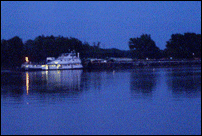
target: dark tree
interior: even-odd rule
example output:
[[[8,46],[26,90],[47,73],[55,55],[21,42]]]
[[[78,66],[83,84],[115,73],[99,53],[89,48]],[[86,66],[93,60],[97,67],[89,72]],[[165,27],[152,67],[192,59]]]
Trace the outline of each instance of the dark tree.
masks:
[[[22,64],[23,60],[23,43],[21,39],[17,36],[13,37],[12,39],[8,40],[2,40],[1,43],[1,55],[2,53],[1,60],[2,62],[1,63],[6,66],[9,66],[13,68],[18,67]]]
[[[24,57],[29,57],[29,59],[31,59],[32,62],[34,60],[30,58],[34,58],[31,56],[34,56],[35,52],[34,54],[35,49],[34,46],[35,45],[33,40],[27,40],[24,45],[23,51],[24,53]]]
[[[180,34],[173,34],[171,35],[171,39],[168,41],[167,42],[165,51],[167,56],[167,57],[171,57],[180,59],[184,58],[189,59],[195,57],[201,58],[201,34],[189,33],[185,33],[184,35]]]
[[[139,38],[138,37],[136,38],[130,38],[129,41],[129,47],[132,52],[133,55],[131,55],[135,58],[143,59],[147,58],[156,59],[160,57],[160,50],[156,45],[154,41],[152,40],[150,35],[144,34]]]

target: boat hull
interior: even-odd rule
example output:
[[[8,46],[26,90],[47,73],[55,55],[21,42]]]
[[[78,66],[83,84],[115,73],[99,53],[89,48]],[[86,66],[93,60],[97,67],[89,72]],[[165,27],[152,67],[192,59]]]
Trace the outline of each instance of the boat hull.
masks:
[[[76,65],[62,66],[63,65],[57,66],[49,66],[47,65],[43,66],[45,65],[37,66],[37,67],[33,65],[27,65],[26,67],[26,65],[20,68],[23,70],[28,71],[34,71],[49,70],[66,70],[79,69],[83,69],[83,67],[80,63],[80,65]]]

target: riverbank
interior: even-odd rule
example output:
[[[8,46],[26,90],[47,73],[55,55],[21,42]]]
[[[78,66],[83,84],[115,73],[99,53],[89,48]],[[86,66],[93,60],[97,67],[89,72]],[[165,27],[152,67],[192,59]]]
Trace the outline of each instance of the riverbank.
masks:
[[[119,69],[132,69],[140,67],[146,67],[144,66],[151,67],[163,67],[178,66],[195,65],[200,65],[201,67],[201,60],[138,60],[127,62],[121,62],[103,61],[95,61],[93,62],[89,61],[85,61],[85,60],[82,62],[84,69],[96,70]],[[14,67],[9,67],[1,66],[1,72],[4,71],[21,71],[20,67],[12,68]]]
[[[168,67],[171,66],[175,66],[192,65],[201,65],[201,60],[135,60],[137,61],[127,62],[107,62],[103,61],[99,62],[84,62],[84,64],[83,64],[85,69],[133,69],[138,67],[151,66],[164,66]]]

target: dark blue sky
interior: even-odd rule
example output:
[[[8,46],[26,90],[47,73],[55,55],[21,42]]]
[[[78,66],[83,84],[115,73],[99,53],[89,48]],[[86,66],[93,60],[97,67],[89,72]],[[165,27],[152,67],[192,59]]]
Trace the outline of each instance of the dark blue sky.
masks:
[[[80,1],[26,1],[1,1],[1,39],[5,39],[7,40],[15,36],[19,36],[24,42],[30,39],[34,40],[37,36],[41,35],[48,36],[52,35],[57,36],[72,37],[77,38],[83,42],[88,42],[91,46],[95,42],[101,41],[101,48],[115,48],[125,50],[129,49],[128,44],[129,38],[139,37],[143,34],[150,34],[152,39],[155,41],[157,46],[161,49],[165,49],[166,41],[170,40],[171,34],[179,33],[183,34],[187,32],[193,32],[201,35],[201,1],[187,1],[189,2],[181,1],[157,1],[151,1],[153,2],[145,1]]]

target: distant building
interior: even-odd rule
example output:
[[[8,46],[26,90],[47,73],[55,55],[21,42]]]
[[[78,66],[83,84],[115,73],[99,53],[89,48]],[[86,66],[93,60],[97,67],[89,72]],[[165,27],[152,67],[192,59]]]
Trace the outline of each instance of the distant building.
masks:
[[[93,63],[107,63],[107,60],[103,59],[91,58],[86,59],[85,61]]]
[[[124,63],[133,62],[133,59],[131,58],[110,58],[106,61],[111,62],[109,61],[113,62],[117,62]]]

